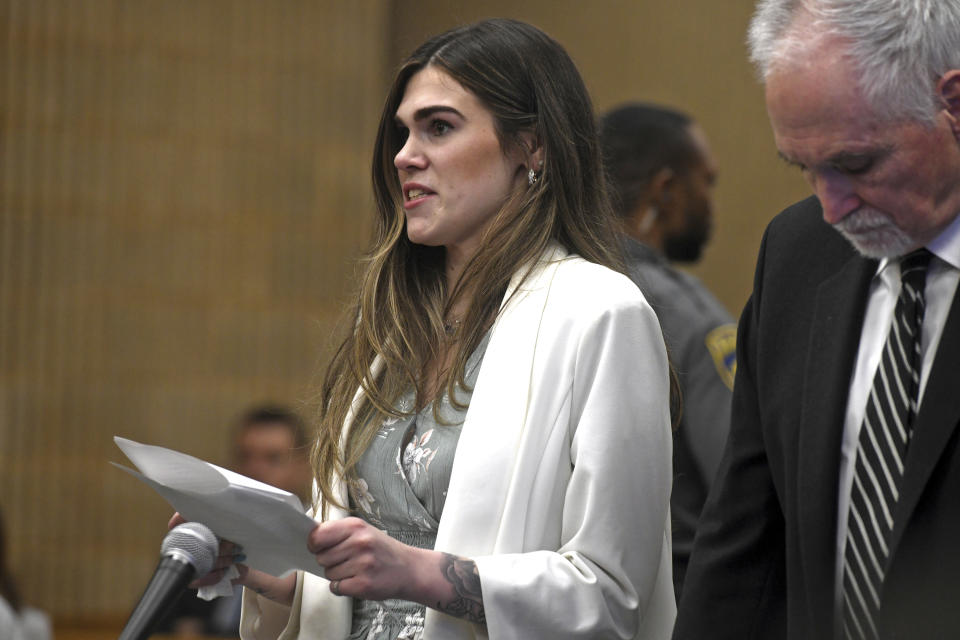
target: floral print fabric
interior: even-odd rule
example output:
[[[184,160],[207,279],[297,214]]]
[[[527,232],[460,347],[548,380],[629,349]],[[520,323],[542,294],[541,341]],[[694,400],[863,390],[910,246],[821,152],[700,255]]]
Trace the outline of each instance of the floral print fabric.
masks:
[[[358,464],[357,477],[348,483],[351,506],[354,513],[403,543],[421,548],[433,548],[445,501],[457,443],[488,340],[488,333],[468,360],[464,376],[466,387],[458,387],[455,392],[456,404],[445,393],[437,405],[438,420],[432,404],[414,411],[414,394],[412,390],[399,399],[396,406],[405,416],[399,418],[389,417],[383,421],[375,437]],[[349,640],[421,640],[423,630],[425,607],[417,603],[393,599],[374,601],[355,599],[353,603],[353,622]]]

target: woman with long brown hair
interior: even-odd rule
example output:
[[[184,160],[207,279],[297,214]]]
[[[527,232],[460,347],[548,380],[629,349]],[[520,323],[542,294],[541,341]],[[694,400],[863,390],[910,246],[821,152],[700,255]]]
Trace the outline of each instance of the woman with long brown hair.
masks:
[[[634,285],[620,272],[591,104],[576,67],[560,45],[533,26],[511,20],[490,20],[435,36],[415,51],[400,69],[387,98],[374,151],[373,180],[379,216],[351,322],[354,328],[334,357],[323,384],[314,457],[317,526],[306,541],[327,579],[301,573],[281,580],[242,569],[246,591],[241,633],[248,638],[668,638],[675,610],[671,585],[668,500],[670,491],[670,386],[667,359],[656,317]]]

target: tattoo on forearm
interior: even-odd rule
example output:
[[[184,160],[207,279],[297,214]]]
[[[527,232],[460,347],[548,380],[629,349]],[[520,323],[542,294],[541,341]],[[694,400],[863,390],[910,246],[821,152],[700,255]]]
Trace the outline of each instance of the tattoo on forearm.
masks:
[[[453,599],[446,603],[438,602],[436,608],[445,613],[479,624],[485,624],[485,612],[482,597],[479,573],[475,563],[471,560],[444,553],[442,568],[443,576],[452,586],[456,595]]]

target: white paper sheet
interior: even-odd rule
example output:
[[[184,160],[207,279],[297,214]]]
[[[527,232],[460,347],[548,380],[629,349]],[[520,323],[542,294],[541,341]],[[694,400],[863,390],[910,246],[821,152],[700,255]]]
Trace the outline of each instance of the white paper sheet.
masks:
[[[219,537],[241,545],[246,556],[244,564],[278,577],[298,569],[323,577],[323,571],[306,547],[307,536],[317,523],[306,513],[299,499],[295,495],[180,452],[115,436],[115,442],[140,472],[115,463],[110,463],[143,481],[155,490],[187,520],[204,523]]]

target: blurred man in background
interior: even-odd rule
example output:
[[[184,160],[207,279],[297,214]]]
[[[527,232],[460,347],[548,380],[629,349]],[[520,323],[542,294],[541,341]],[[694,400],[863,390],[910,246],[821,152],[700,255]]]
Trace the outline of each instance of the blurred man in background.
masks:
[[[306,433],[302,419],[295,412],[283,407],[270,405],[254,407],[241,416],[232,432],[232,469],[241,474],[297,495],[304,503],[308,503],[312,474],[309,463]],[[159,626],[159,631],[181,636],[202,635],[228,637],[239,637],[241,587],[236,586],[233,596],[207,601],[201,600],[193,590],[185,591],[171,612]]]
[[[308,459],[308,443],[302,419],[291,410],[277,406],[264,406],[249,410],[240,420],[234,430],[233,460],[234,470],[241,474],[297,495],[305,504],[308,500],[312,475]]]
[[[671,264],[697,262],[710,235],[713,212],[712,190],[718,173],[704,132],[689,117],[673,109],[649,104],[627,104],[604,114],[600,123],[605,162],[615,207],[623,224],[625,253],[631,277],[637,283],[658,315],[669,352],[680,382],[683,399],[682,417],[674,439],[674,482],[671,504],[673,527],[674,587],[679,598],[699,516],[717,468],[728,431],[732,383],[735,370],[735,324],[727,311],[696,278],[674,268]]]

